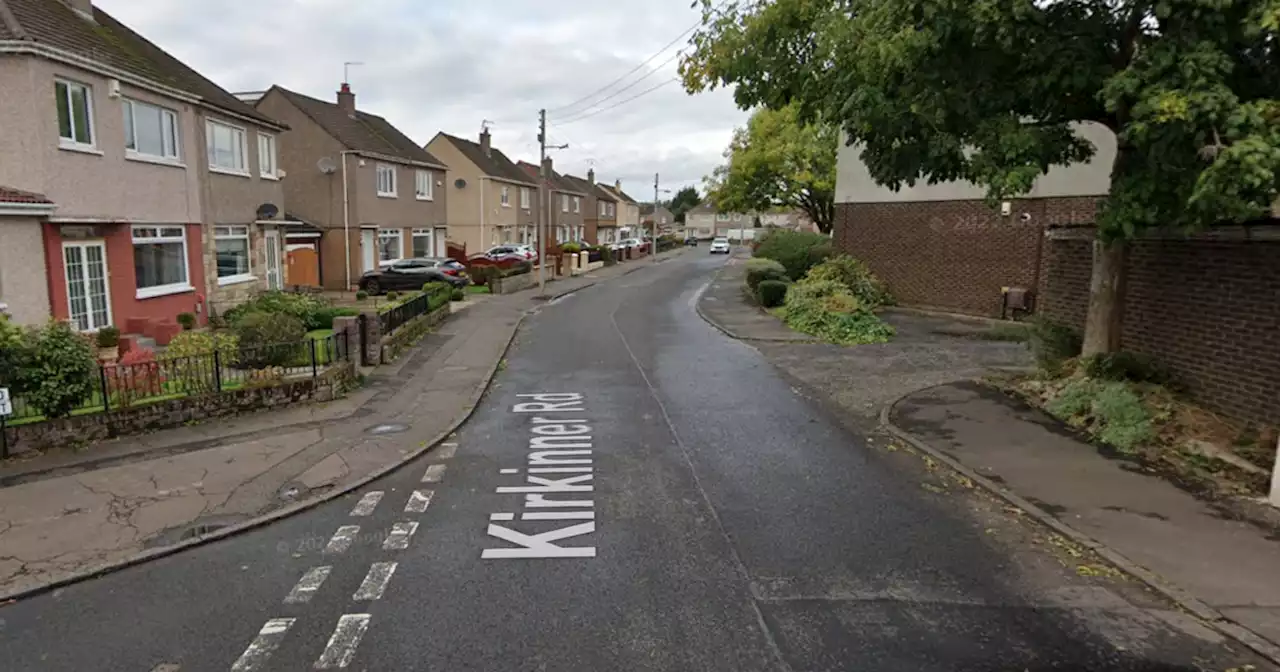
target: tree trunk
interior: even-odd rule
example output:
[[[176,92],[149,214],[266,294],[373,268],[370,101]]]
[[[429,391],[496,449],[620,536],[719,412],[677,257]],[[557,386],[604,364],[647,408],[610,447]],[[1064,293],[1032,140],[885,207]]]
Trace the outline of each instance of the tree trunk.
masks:
[[[1093,244],[1093,259],[1088,311],[1087,315],[1082,354],[1086,356],[1101,353],[1114,352],[1120,348],[1124,301],[1124,287],[1129,243],[1122,240],[1106,243],[1096,239]]]

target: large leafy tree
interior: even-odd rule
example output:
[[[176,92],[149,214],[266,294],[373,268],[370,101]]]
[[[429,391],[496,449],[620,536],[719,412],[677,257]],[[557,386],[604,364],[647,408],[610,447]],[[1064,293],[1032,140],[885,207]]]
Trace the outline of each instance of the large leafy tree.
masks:
[[[675,221],[683,224],[685,221],[685,216],[688,211],[701,203],[701,197],[695,187],[691,186],[686,186],[678,190],[674,195],[669,204],[668,208],[672,213]]]
[[[1280,61],[1277,57],[1280,0],[756,0],[718,5],[703,0],[704,21],[680,67],[684,85],[692,92],[732,84],[740,107],[798,105],[803,117],[837,122],[878,182],[889,187],[964,178],[985,186],[991,199],[1024,194],[1048,168],[1089,159],[1095,149],[1072,131],[1072,123],[1099,122],[1117,134],[1118,150],[1111,168],[1111,190],[1099,209],[1085,352],[1094,353],[1118,348],[1127,242],[1148,228],[1171,227],[1191,231],[1224,221],[1244,221],[1264,215],[1277,196],[1280,165]]]
[[[727,162],[717,168],[707,179],[708,197],[719,210],[733,212],[762,212],[784,207],[802,209],[823,233],[829,233],[832,226],[838,131],[833,126],[819,122],[806,123],[801,120],[798,105],[788,105],[778,109],[762,108],[753,113],[745,127],[736,129],[725,155]]]

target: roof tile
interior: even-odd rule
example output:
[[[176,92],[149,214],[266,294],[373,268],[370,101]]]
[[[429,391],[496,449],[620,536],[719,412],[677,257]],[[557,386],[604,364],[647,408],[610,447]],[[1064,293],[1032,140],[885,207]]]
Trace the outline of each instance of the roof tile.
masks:
[[[353,118],[335,103],[327,102],[285,89],[275,85],[273,89],[279,92],[328,133],[351,150],[382,154],[401,159],[429,164],[443,168],[448,167],[397,129],[383,117],[358,110]]]
[[[7,203],[53,204],[52,201],[42,194],[15,189],[0,185],[0,202]]]
[[[438,134],[452,143],[464,156],[478,167],[482,172],[491,177],[533,186],[537,186],[536,178],[531,181],[528,175],[498,149],[491,147],[487,156],[479,143],[473,142],[459,137],[444,133]]]

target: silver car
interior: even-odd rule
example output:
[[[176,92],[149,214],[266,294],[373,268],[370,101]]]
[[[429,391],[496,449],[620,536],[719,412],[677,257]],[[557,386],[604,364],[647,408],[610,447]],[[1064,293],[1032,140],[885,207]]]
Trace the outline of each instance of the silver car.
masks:
[[[714,238],[710,246],[710,253],[715,254],[719,253],[730,254],[730,247],[728,239],[722,237],[720,238]]]

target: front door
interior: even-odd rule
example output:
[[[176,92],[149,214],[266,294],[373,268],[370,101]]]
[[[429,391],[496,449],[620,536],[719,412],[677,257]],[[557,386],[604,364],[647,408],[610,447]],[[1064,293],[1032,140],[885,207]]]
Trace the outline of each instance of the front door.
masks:
[[[434,237],[435,252],[433,256],[440,258],[444,258],[448,256],[446,243],[447,235],[447,227],[436,227]]]
[[[361,244],[363,259],[363,271],[377,270],[377,254],[376,231],[372,229],[363,229],[361,232]]]
[[[111,324],[111,317],[106,277],[107,273],[105,246],[102,241],[63,243],[64,265],[67,287],[69,316],[73,325],[80,331],[95,331]]]
[[[283,282],[280,259],[280,239],[277,231],[269,230],[264,233],[267,289],[272,290],[278,290],[283,288]]]

